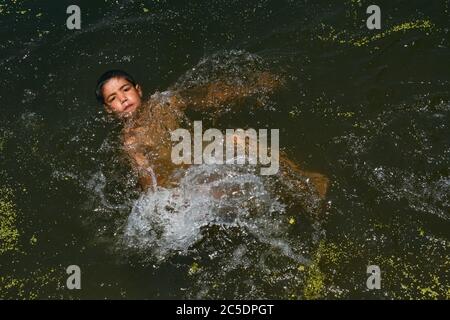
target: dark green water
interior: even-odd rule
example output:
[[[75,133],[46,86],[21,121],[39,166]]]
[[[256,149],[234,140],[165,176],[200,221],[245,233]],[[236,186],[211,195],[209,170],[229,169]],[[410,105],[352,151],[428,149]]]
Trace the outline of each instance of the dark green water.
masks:
[[[0,175],[1,181],[0,298],[268,298],[299,299],[307,298],[450,299],[449,263],[450,175],[450,68],[449,1],[378,1],[382,14],[382,31],[369,31],[365,25],[367,1],[343,1],[144,1],[105,1],[101,2],[77,1],[82,13],[82,29],[76,32],[65,28],[67,2],[9,1],[0,5]],[[97,105],[93,94],[96,78],[108,68],[124,68],[139,80],[148,96],[155,91],[167,89],[201,61],[212,67],[192,71],[187,80],[200,82],[213,76],[224,64],[238,75],[248,69],[243,61],[249,57],[287,79],[285,86],[255,113],[245,111],[225,117],[223,127],[280,128],[280,147],[305,169],[326,174],[331,181],[326,212],[315,222],[288,200],[267,189],[261,206],[281,202],[288,206],[279,217],[267,212],[241,225],[187,222],[175,236],[193,235],[195,240],[177,239],[163,243],[148,238],[140,248],[127,246],[122,240],[128,217],[139,199],[135,178],[118,150],[118,125]],[[66,290],[66,268],[74,263],[82,269],[82,290]],[[379,265],[382,273],[382,289],[370,291],[366,287],[367,265]],[[228,211],[242,212],[238,203]]]

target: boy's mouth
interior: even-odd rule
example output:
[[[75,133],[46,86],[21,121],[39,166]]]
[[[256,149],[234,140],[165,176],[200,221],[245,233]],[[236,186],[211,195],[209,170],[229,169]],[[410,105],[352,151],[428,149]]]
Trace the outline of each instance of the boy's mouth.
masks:
[[[134,105],[135,104],[131,103],[126,105],[125,106],[123,110],[125,112],[132,108]]]

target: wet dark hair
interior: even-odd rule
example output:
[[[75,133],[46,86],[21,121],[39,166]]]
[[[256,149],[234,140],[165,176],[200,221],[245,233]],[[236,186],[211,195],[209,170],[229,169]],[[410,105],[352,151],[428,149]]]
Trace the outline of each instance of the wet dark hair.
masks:
[[[123,78],[129,82],[134,86],[136,86],[136,82],[132,76],[126,72],[122,70],[114,69],[116,70],[110,70],[102,74],[97,81],[97,83],[95,91],[96,98],[99,103],[103,104],[105,103],[102,91],[104,84],[113,78]]]

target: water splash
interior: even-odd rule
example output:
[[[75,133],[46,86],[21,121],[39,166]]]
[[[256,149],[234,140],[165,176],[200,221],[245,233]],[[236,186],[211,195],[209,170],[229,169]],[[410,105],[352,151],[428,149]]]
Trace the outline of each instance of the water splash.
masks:
[[[135,204],[126,224],[123,239],[127,246],[145,251],[150,250],[158,259],[163,259],[172,252],[187,253],[194,244],[203,238],[204,229],[213,226],[217,226],[227,229],[233,228],[244,229],[262,242],[278,248],[287,256],[298,262],[307,263],[307,259],[295,253],[283,239],[286,235],[287,225],[283,218],[286,212],[286,206],[276,199],[270,189],[270,184],[253,171],[257,168],[252,167],[221,165],[202,165],[189,168],[184,174],[177,188],[169,189],[158,187],[155,192],[150,191],[142,196]]]
[[[267,68],[267,64],[259,55],[242,50],[223,50],[203,58],[197,65],[189,70],[182,76],[178,80],[171,88],[171,90],[181,90],[196,86],[208,84],[220,79],[222,81],[239,86],[243,84],[249,76],[253,75],[256,71],[265,71]]]
[[[146,170],[149,174],[152,180],[152,190],[155,191],[156,191],[157,185],[157,180],[156,176],[152,167],[148,167],[147,169],[146,167]]]

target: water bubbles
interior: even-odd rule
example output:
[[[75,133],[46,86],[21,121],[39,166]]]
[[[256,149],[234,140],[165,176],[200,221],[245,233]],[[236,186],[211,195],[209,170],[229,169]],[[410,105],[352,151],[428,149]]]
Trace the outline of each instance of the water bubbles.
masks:
[[[22,102],[23,103],[30,103],[35,100],[35,99],[37,95],[33,90],[29,89],[24,89],[23,97]]]

